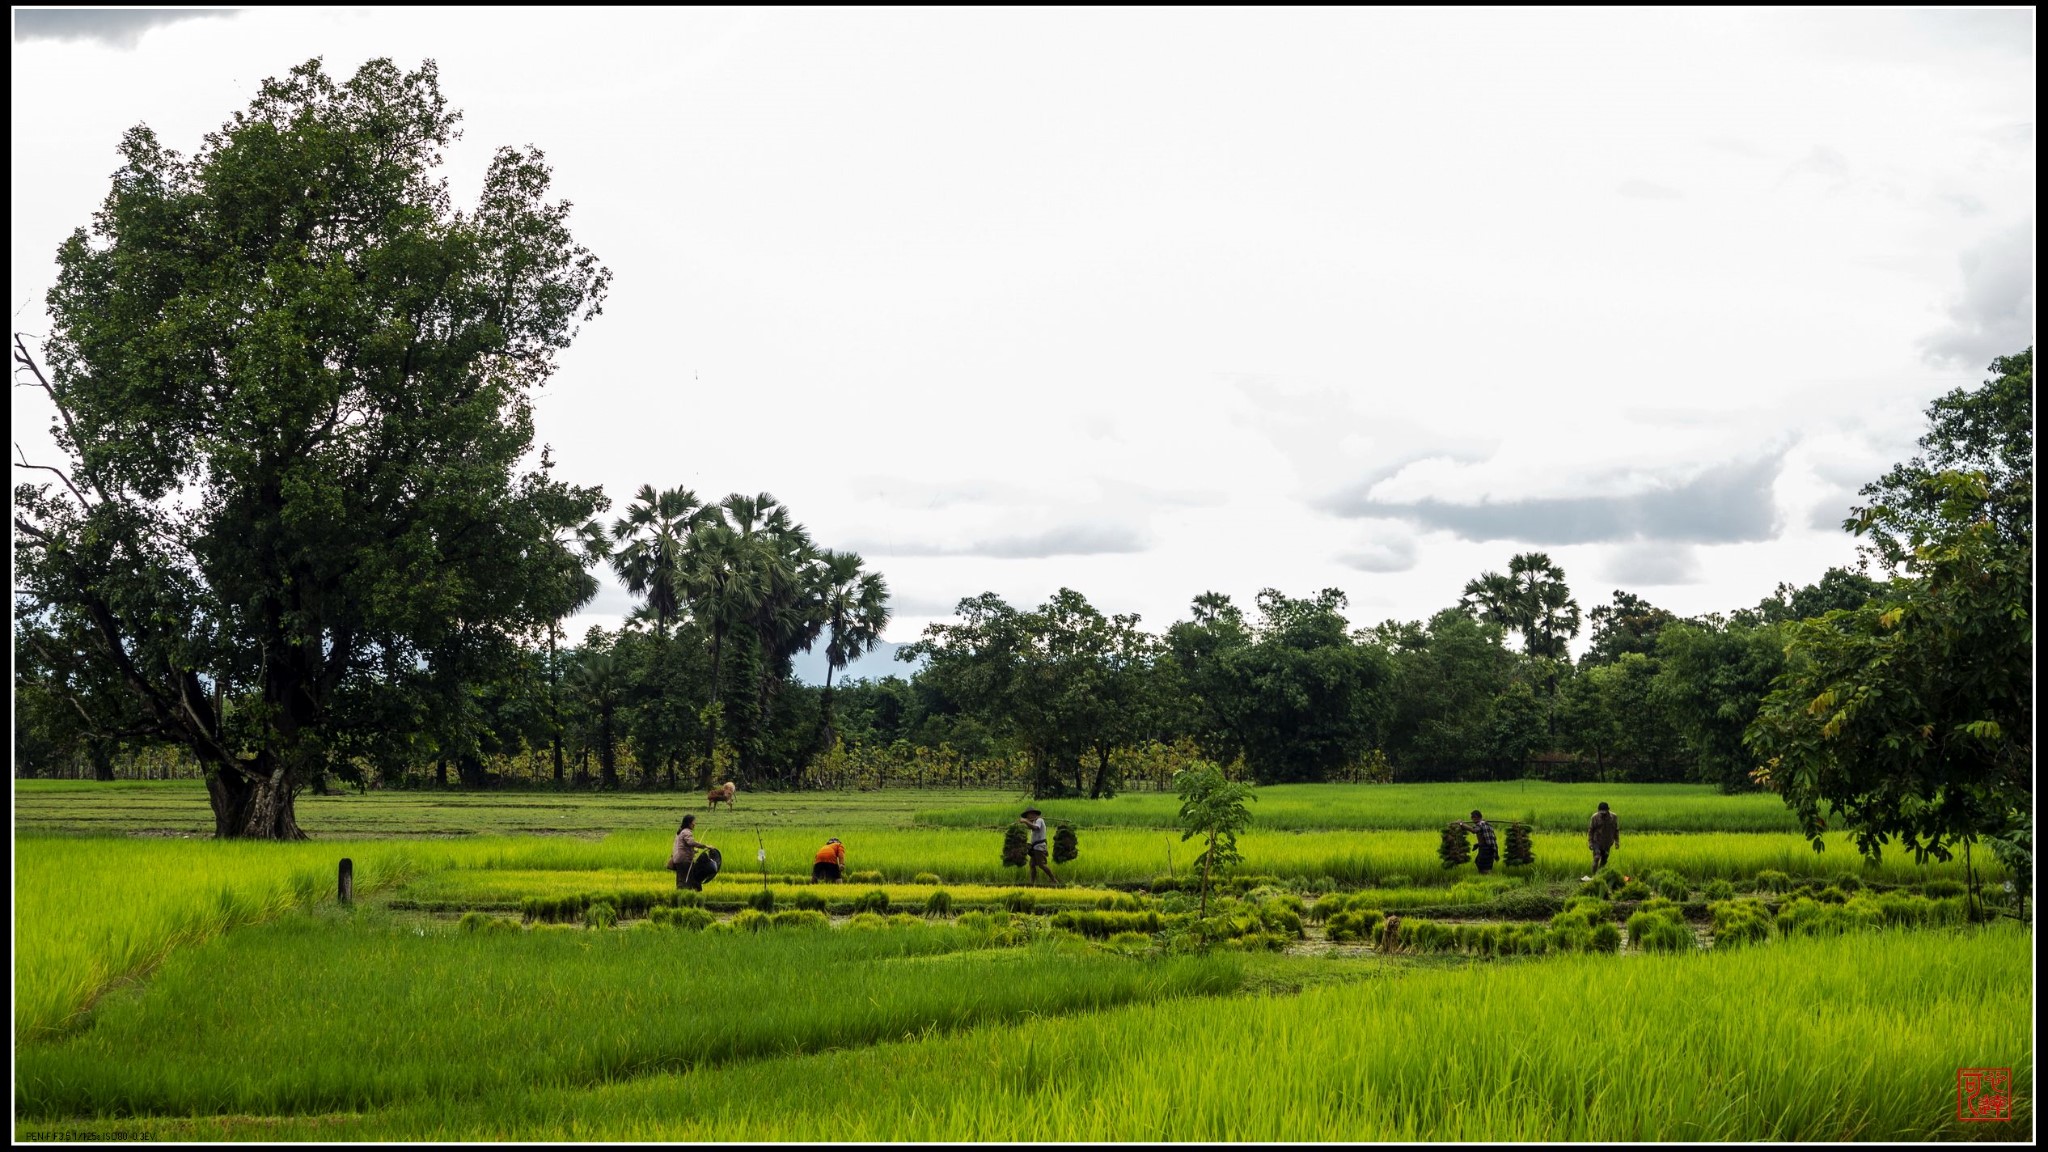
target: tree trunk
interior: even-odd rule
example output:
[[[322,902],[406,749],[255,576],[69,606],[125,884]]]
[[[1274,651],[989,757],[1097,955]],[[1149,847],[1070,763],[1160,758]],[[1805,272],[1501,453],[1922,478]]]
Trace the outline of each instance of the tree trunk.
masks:
[[[606,790],[615,790],[618,785],[615,742],[613,728],[613,709],[605,706],[600,713],[600,744],[599,751],[601,774],[601,787]]]
[[[1090,792],[1090,799],[1101,799],[1107,776],[1110,757],[1110,752],[1106,746],[1099,746],[1097,750],[1098,760],[1098,768]]]
[[[255,779],[236,769],[216,767],[205,778],[215,818],[217,839],[257,839],[291,841],[308,839],[296,824],[294,808],[295,791],[282,768],[275,769],[267,778]]]
[[[552,625],[549,630],[550,709],[551,737],[553,760],[553,779],[558,790],[561,786],[564,778],[564,762],[562,740],[562,727],[559,714],[559,673],[556,655],[556,629]]]
[[[1213,829],[1209,836],[1209,847],[1204,859],[1204,873],[1203,877],[1200,915],[1206,918],[1206,900],[1210,885],[1217,840],[1217,834]]]
[[[437,785],[442,788],[448,787],[447,762],[446,756],[438,759],[436,768],[437,776]]]
[[[87,740],[87,752],[93,768],[93,779],[97,781],[113,781],[115,777],[114,773],[112,751],[105,741],[95,740]]]
[[[700,772],[699,787],[707,789],[711,787],[716,766],[716,754],[720,724],[719,700],[722,665],[722,649],[723,629],[713,626],[713,666],[711,672],[710,717],[706,753]]]

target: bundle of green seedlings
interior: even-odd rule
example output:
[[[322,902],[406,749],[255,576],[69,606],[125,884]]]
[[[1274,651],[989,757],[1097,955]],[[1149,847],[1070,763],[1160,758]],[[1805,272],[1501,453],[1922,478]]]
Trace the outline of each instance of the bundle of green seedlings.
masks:
[[[1326,935],[1330,941],[1340,943],[1369,943],[1376,937],[1385,918],[1382,911],[1376,908],[1346,907],[1326,915]],[[1319,906],[1328,901],[1318,901]]]
[[[856,915],[865,912],[870,912],[885,915],[889,912],[890,902],[887,892],[880,889],[872,889],[855,897],[852,903],[852,910]]]
[[[1304,935],[1302,924],[1303,906],[1299,896],[1274,889],[1257,889],[1241,898],[1227,896],[1212,898],[1208,915],[1177,914],[1167,926],[1167,947],[1173,951],[1200,951],[1215,946],[1244,950],[1281,950]]]
[[[975,934],[986,944],[1000,946],[1026,943],[1030,935],[1028,925],[1018,920],[1007,910],[973,911],[962,914],[955,923],[957,927]]]
[[[847,882],[859,884],[881,884],[886,882],[884,873],[879,870],[862,870],[849,873],[846,877]]]
[[[1714,948],[1722,949],[1762,942],[1770,938],[1773,928],[1773,920],[1770,912],[1759,899],[1719,899],[1710,905]]]
[[[1444,827],[1438,853],[1442,866],[1446,869],[1454,868],[1471,860],[1470,833],[1462,822],[1451,822]]]
[[[1060,822],[1057,827],[1052,846],[1052,858],[1054,863],[1066,863],[1078,858],[1078,839],[1076,829],[1070,822]]]
[[[1813,897],[1802,895],[1787,901],[1776,913],[1775,926],[1781,936],[1828,936],[1883,927],[1908,926],[1957,926],[1967,922],[1969,914],[1966,898],[1960,895],[1934,899],[1902,893],[1848,895],[1832,887]]]
[[[1534,863],[1530,825],[1523,823],[1511,823],[1507,830],[1504,864],[1508,866],[1526,866]]]
[[[1616,952],[1621,945],[1621,932],[1614,922],[1612,905],[1596,897],[1578,896],[1566,901],[1564,907],[1550,922],[1562,950],[1579,951]]]
[[[1681,952],[1697,948],[1697,941],[1675,902],[1663,897],[1653,897],[1642,902],[1626,924],[1629,943],[1640,952]]]
[[[553,897],[529,897],[521,902],[522,919],[527,922],[565,923],[586,920],[589,908],[601,903],[611,907],[613,917],[646,915],[653,908],[701,907],[704,902],[702,893],[689,890],[628,890],[609,893],[579,893]]]
[[[1028,835],[1022,824],[1013,824],[1005,829],[1002,853],[1002,863],[1006,868],[1023,868],[1028,862]]]
[[[1090,937],[1105,939],[1117,934],[1127,932],[1156,933],[1162,930],[1163,920],[1157,911],[1097,911],[1064,911],[1053,915],[1049,922],[1052,927]]]
[[[659,907],[651,910],[645,922],[648,927],[700,931],[715,923],[718,917],[701,907],[683,907],[677,908]]]
[[[1097,899],[1096,908],[1103,910],[1126,911],[1137,911],[1143,909],[1145,903],[1137,896],[1130,893],[1108,893]]]

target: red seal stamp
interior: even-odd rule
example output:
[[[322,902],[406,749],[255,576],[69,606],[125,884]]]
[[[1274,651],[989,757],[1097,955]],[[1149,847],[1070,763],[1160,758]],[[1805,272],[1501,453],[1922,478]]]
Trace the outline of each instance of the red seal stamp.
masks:
[[[1958,1121],[1995,1121],[2011,1119],[2011,1068],[1958,1068],[1957,1073],[1956,1105]]]

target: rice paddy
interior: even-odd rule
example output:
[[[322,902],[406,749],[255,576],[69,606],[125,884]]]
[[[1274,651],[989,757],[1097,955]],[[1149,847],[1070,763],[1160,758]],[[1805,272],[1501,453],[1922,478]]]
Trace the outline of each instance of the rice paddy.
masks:
[[[161,833],[207,822],[203,797],[189,784],[16,786],[16,1139],[1171,1140],[1890,1140],[2028,1136],[2033,1113],[2023,1093],[2002,1125],[1954,1120],[1956,1067],[2012,1067],[2015,1085],[2031,1080],[2031,907],[1983,910],[1962,896],[1962,862],[1864,864],[1835,837],[1820,854],[1751,797],[1700,790],[1543,785],[1469,785],[1262,788],[1240,866],[1203,905],[1166,796],[1039,805],[1080,829],[1080,858],[1057,867],[1063,886],[1031,889],[1000,858],[1000,829],[1020,805],[1004,794],[903,792],[745,796],[737,811],[699,812],[700,839],[724,848],[727,870],[698,893],[679,891],[663,864],[683,795],[377,794],[307,799],[300,820],[319,839],[294,845],[225,844]],[[1439,866],[1436,829],[1462,806],[1533,824],[1535,864],[1487,875]],[[1583,817],[1598,793],[1624,815],[1613,871],[1584,883]],[[827,834],[847,842],[847,882],[809,884],[810,855]],[[354,860],[357,903],[335,904],[335,861]]]

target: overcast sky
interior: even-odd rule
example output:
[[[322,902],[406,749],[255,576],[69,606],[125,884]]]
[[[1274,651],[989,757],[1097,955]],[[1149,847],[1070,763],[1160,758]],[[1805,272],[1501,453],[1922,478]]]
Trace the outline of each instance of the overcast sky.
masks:
[[[1200,592],[1345,590],[1354,624],[1426,617],[1520,550],[1547,550],[1588,610],[1623,587],[1682,614],[1731,609],[1855,557],[1840,524],[1857,487],[1912,453],[1928,401],[2033,341],[2035,25],[2030,11],[956,11],[322,10],[25,12],[14,10],[12,299],[16,329],[41,334],[55,248],[105,197],[121,132],[140,121],[188,153],[271,77],[314,55],[343,78],[369,57],[435,61],[465,134],[447,164],[458,202],[470,202],[499,144],[544,148],[576,233],[616,274],[604,316],[587,326],[538,404],[538,430],[569,480],[600,483],[621,503],[640,484],[776,494],[828,546],[857,549],[893,588],[897,643],[984,589],[1029,607],[1064,585],[1161,630]],[[47,411],[18,390],[11,422],[31,461],[48,456]],[[609,584],[580,626],[615,622],[631,601]]]

